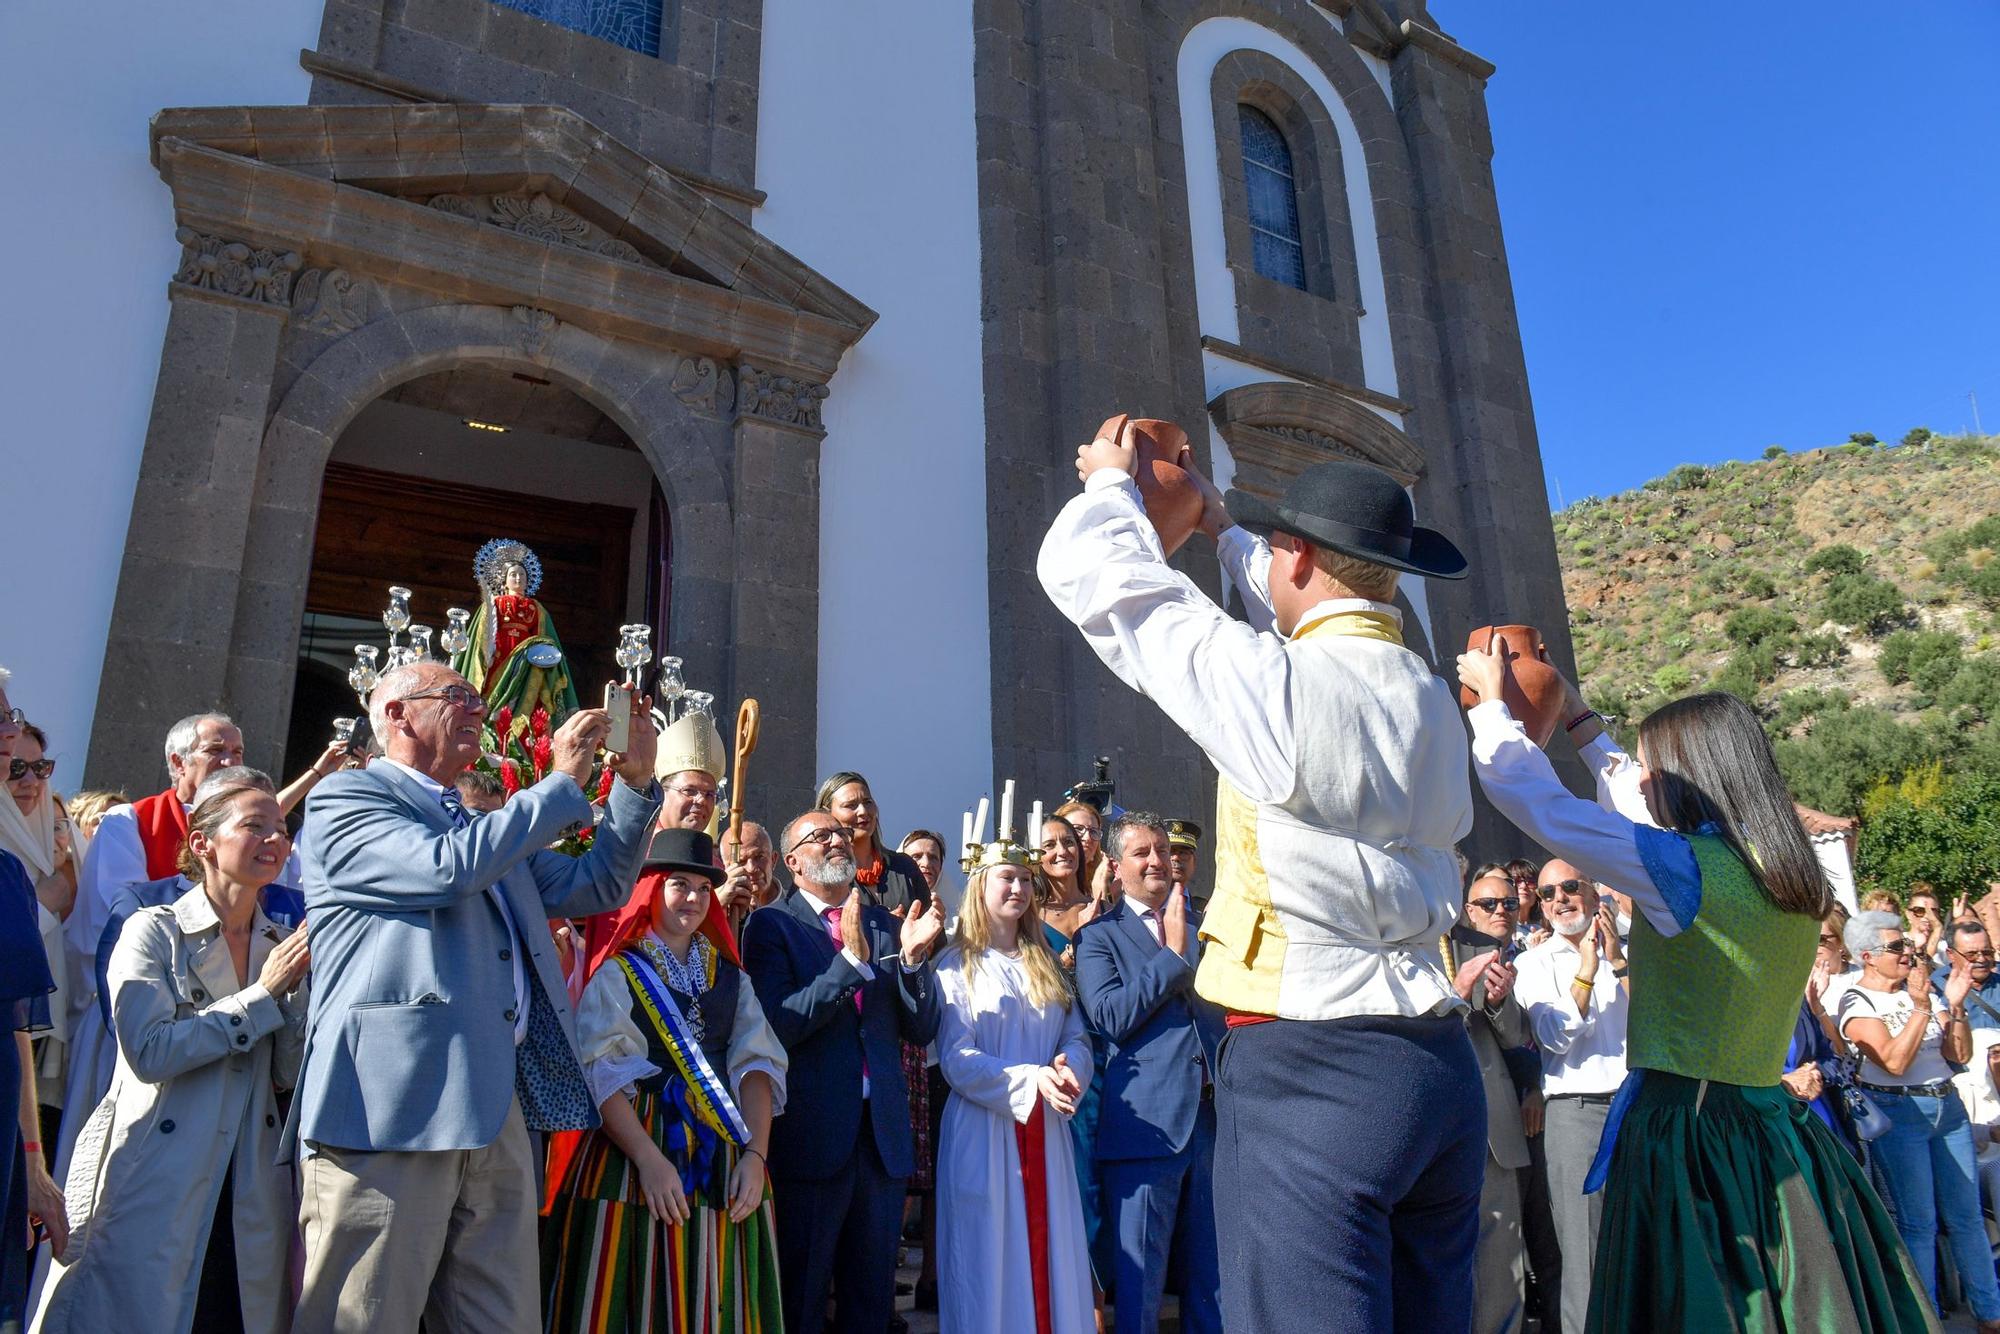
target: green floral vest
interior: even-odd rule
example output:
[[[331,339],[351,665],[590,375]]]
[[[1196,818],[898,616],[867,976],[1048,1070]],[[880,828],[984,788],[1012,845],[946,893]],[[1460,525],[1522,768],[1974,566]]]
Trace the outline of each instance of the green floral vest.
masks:
[[[1771,903],[1724,840],[1711,835],[1688,838],[1701,874],[1700,907],[1693,924],[1674,937],[1662,936],[1642,914],[1634,914],[1630,940],[1632,993],[1628,1035],[1628,1066],[1742,1086],[1767,1087],[1778,1083],[1817,946],[1817,922],[1808,915],[1784,912]]]

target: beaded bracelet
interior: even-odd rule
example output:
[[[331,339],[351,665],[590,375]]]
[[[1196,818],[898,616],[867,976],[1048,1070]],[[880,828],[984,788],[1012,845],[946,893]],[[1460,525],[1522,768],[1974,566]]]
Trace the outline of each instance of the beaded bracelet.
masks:
[[[1599,717],[1595,710],[1587,709],[1581,714],[1565,725],[1565,732],[1571,731],[1593,717]]]

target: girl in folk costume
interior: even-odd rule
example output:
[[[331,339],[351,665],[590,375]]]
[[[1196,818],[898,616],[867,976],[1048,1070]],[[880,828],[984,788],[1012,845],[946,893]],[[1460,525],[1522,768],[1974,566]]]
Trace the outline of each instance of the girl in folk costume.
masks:
[[[1756,715],[1731,695],[1688,696],[1654,712],[1640,724],[1637,763],[1618,749],[1570,685],[1568,733],[1597,777],[1600,805],[1571,796],[1502,699],[1506,647],[1498,643],[1458,658],[1460,680],[1480,701],[1471,710],[1475,770],[1494,805],[1542,847],[1633,898],[1628,1075],[1615,1100],[1585,1189],[1607,1191],[1587,1324],[1592,1332],[1663,1328],[1715,1330],[1924,1330],[1938,1327],[1895,1227],[1856,1163],[1808,1106],[1781,1087],[1780,1075],[1831,896]]]
[[[941,1294],[941,1329],[948,1334],[1085,1334],[1094,1327],[1092,1283],[1071,1141],[1066,1126],[1093,1074],[1090,1041],[1035,911],[1037,879],[1029,850],[1004,837],[999,842],[967,846],[968,879],[954,942],[936,965],[944,1011],[935,1046],[950,1091],[937,1152],[940,1270],[949,1278]]]
[[[545,1329],[590,1334],[661,1331],[679,1334],[779,1334],[781,1310],[772,1210],[764,1172],[771,1118],[783,1108],[787,1059],[734,955],[734,942],[712,925],[713,887],[724,878],[707,834],[672,828],[657,833],[621,929],[594,947],[577,1022],[586,1075],[599,1102],[604,1124],[554,1152],[552,1214],[544,1231]]]

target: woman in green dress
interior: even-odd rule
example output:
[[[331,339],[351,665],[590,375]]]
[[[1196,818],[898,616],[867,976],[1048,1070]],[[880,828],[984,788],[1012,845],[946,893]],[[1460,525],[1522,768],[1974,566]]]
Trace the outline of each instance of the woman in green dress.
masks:
[[[1473,649],[1458,659],[1459,680],[1481,701],[1470,711],[1475,769],[1492,804],[1537,843],[1633,899],[1627,1081],[1617,1096],[1586,1189],[1607,1191],[1587,1324],[1591,1331],[1900,1331],[1938,1328],[1896,1229],[1858,1167],[1809,1108],[1781,1087],[1780,1074],[1830,896],[1756,715],[1732,695],[1707,693],[1674,701],[1640,723],[1637,763],[1618,749],[1571,686],[1566,730],[1596,775],[1601,806],[1573,797],[1501,699],[1508,671],[1503,656]]]

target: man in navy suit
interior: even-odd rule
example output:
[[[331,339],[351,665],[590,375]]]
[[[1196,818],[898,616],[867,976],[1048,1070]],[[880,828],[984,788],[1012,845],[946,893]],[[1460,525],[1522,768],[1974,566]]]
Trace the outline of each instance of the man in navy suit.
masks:
[[[770,1152],[785,1329],[793,1334],[821,1331],[830,1284],[836,1301],[834,1328],[842,1334],[883,1334],[893,1317],[895,1264],[907,1178],[915,1168],[908,1095],[901,1068],[901,1043],[924,1044],[935,1038],[941,1010],[930,955],[944,928],[938,903],[899,920],[880,907],[864,906],[855,885],[856,864],[847,831],[831,813],[812,810],[788,824],[780,846],[798,887],[748,918],[743,941],[745,965],[766,1013],[790,1058],[786,1114],[773,1123]]]
[[[1108,1045],[1096,1148],[1106,1206],[1118,1238],[1113,1283],[1117,1334],[1154,1334],[1169,1270],[1180,1276],[1180,1328],[1188,1334],[1213,1334],[1221,1329],[1218,1261],[1210,1177],[1215,1129],[1212,1093],[1213,1060],[1223,1027],[1222,1013],[1192,991],[1200,951],[1197,915],[1172,880],[1169,825],[1156,815],[1132,811],[1110,825],[1103,851],[1123,892],[1119,904],[1081,930],[1076,943],[1077,984],[1084,1015]]]

